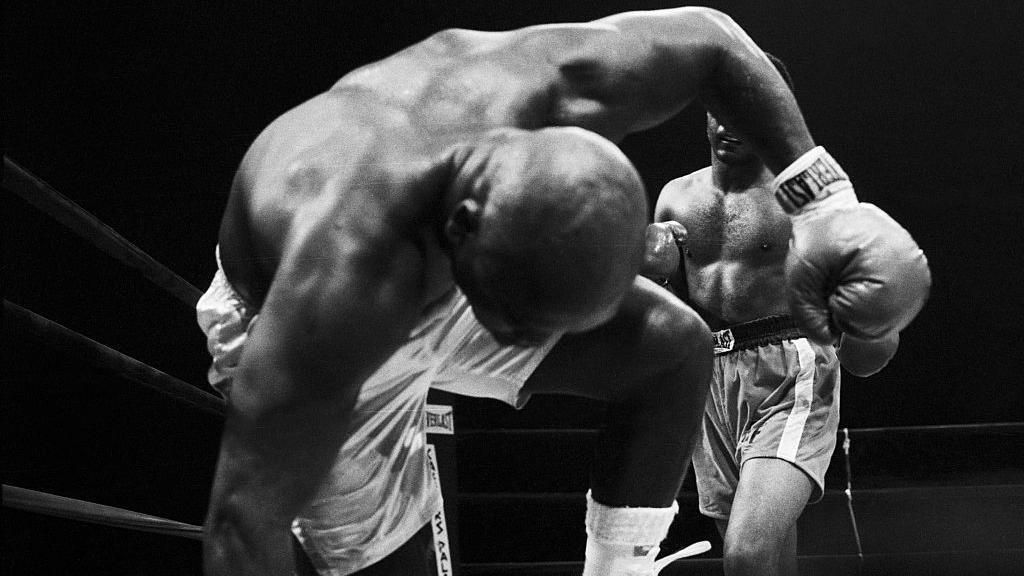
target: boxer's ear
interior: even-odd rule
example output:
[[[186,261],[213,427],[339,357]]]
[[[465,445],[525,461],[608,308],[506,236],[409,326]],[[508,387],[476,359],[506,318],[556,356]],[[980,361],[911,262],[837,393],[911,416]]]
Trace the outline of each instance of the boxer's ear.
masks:
[[[482,207],[475,199],[464,199],[453,208],[444,225],[444,236],[451,245],[458,246],[464,243],[468,237],[475,235],[479,229]]]

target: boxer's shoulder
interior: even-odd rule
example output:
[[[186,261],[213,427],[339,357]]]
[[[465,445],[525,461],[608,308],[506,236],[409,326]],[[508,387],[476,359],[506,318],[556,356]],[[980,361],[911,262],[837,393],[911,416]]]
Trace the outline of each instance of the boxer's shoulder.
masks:
[[[286,245],[313,229],[327,225],[350,241],[350,245],[383,246],[377,252],[387,252],[399,244],[415,248],[424,221],[434,214],[447,171],[445,160],[408,122],[386,118],[386,113],[372,121],[373,110],[386,108],[371,95],[329,94],[316,98],[281,116],[255,140],[237,170],[221,227],[220,241],[227,251],[251,261],[249,275],[235,271],[234,277],[264,278],[262,284],[267,284],[287,252]]]
[[[682,199],[689,200],[702,195],[707,195],[712,191],[713,187],[711,167],[706,167],[691,173],[674,179],[670,181],[663,187],[660,197],[670,201],[677,198]]]
[[[711,177],[711,168],[707,167],[675,179],[666,184],[659,195],[655,212],[655,219],[659,221],[674,220],[684,223],[688,216],[695,213],[706,213],[710,205],[717,205],[718,201]]]

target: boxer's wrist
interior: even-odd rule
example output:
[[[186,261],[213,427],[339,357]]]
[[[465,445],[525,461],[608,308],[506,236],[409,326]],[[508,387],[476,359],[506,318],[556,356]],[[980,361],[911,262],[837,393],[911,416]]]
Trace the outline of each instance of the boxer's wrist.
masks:
[[[789,215],[795,216],[819,209],[836,209],[856,205],[858,201],[852,185],[847,174],[823,147],[817,146],[804,154],[776,176],[772,183],[772,190],[778,202]]]

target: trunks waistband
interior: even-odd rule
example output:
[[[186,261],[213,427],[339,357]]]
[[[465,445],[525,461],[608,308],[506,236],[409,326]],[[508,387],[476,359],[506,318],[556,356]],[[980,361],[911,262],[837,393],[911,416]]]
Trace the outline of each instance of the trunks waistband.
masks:
[[[754,348],[765,345],[803,337],[802,333],[790,315],[775,315],[766,317],[732,326],[723,330],[713,332],[715,355],[722,355],[735,351]]]

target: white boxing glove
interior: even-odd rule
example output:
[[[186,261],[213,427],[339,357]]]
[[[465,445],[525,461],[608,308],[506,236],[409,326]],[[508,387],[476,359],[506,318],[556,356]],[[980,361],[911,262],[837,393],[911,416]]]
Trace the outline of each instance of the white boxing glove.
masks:
[[[858,201],[848,177],[831,156],[820,146],[806,153],[776,177],[773,186],[777,200],[792,217],[792,235],[786,268],[791,313],[808,337],[822,344],[834,342],[844,332],[863,340],[884,338],[905,328],[921,310],[929,295],[931,280],[927,259],[908,232],[876,206]]]

